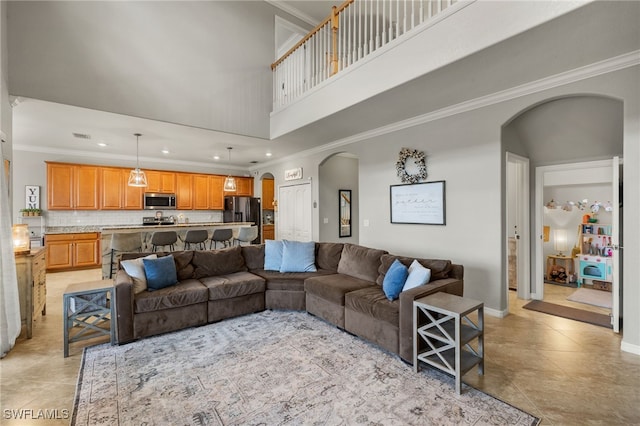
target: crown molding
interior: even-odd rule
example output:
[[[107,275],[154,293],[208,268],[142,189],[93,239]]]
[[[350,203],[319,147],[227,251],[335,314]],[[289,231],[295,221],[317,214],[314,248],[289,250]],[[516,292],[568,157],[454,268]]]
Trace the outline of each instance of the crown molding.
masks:
[[[135,163],[136,159],[134,156],[104,153],[97,154],[93,151],[87,151],[55,148],[40,146],[36,146],[13,144],[13,151],[20,151],[59,155],[83,158],[85,157],[94,159],[106,159],[124,161],[130,161]],[[223,164],[215,164],[212,162],[198,162],[179,160],[168,158],[140,157],[140,161],[156,164],[183,165],[191,167],[196,166],[207,168],[229,170],[247,172],[247,168]],[[135,166],[126,166],[130,168]],[[145,167],[140,168],[145,170]]]
[[[259,167],[249,168],[253,170],[263,168],[296,158],[314,155],[364,140],[373,138],[456,115],[540,92],[627,68],[640,65],[640,49],[631,52],[610,58],[571,70],[553,75],[537,80],[487,95],[466,101],[424,114],[344,138],[285,157],[266,163],[261,163]]]
[[[305,22],[314,27],[318,24],[312,17],[308,15],[296,8],[292,6],[277,0],[263,0],[267,3],[295,17]]]

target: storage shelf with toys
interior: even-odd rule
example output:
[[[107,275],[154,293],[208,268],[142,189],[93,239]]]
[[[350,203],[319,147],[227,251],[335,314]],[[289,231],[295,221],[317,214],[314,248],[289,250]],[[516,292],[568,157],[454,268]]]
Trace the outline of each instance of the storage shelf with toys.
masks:
[[[580,248],[578,274],[579,283],[592,285],[602,287],[606,290],[608,286],[606,283],[612,282],[612,273],[613,263],[611,258],[613,254],[612,233],[612,226],[607,224],[600,224],[590,221],[581,224],[579,230],[579,240]]]

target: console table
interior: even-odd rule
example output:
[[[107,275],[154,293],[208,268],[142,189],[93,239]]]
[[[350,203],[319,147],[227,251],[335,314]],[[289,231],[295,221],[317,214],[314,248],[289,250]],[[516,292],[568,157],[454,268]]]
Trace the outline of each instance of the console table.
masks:
[[[39,247],[31,250],[30,252],[22,254],[15,254],[15,261],[19,293],[20,307],[22,323],[26,325],[26,337],[31,340],[33,333],[33,324],[42,316],[46,315],[46,300],[45,247]]]
[[[461,379],[463,375],[478,364],[478,374],[484,374],[484,330],[483,303],[475,300],[452,295],[443,292],[439,292],[414,301],[413,324],[415,332],[414,337],[414,354],[413,359],[414,371],[418,373],[420,361],[454,376],[457,394],[461,394]],[[477,311],[477,324],[470,319],[468,315]],[[476,341],[476,349],[471,344]]]
[[[111,345],[116,344],[116,305],[114,301],[114,289],[113,280],[100,280],[90,282],[70,284],[65,290],[63,297],[64,343],[64,357],[68,357],[70,343],[91,339],[103,335],[109,335]],[[78,326],[78,331],[71,336],[71,331]]]

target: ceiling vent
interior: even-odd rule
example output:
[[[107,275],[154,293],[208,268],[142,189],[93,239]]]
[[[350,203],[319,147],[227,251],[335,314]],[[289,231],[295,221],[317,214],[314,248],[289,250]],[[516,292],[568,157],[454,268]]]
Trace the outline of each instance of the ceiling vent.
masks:
[[[87,134],[77,133],[72,133],[72,134],[75,138],[84,139],[91,139],[91,135]]]

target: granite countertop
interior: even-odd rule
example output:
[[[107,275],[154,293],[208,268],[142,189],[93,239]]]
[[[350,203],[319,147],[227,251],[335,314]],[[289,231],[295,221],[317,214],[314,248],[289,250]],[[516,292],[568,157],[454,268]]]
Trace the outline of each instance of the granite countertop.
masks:
[[[226,223],[220,222],[192,222],[190,223],[178,223],[167,225],[138,225],[134,224],[103,226],[96,225],[74,226],[63,226],[47,227],[45,233],[48,234],[66,234],[73,233],[96,232],[103,232],[110,233],[110,231],[143,230],[155,230],[159,228],[167,229],[180,228],[199,228],[213,226],[217,227],[222,226],[236,227],[239,226],[250,226],[254,224],[253,222],[230,222]]]

